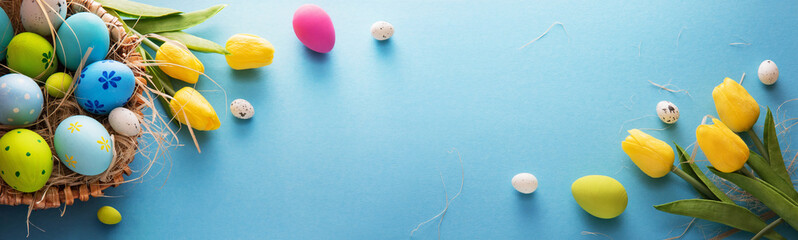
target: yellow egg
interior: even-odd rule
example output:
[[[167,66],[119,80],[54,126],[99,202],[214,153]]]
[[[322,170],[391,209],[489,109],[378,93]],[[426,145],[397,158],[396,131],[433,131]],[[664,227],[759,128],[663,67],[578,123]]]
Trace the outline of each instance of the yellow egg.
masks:
[[[114,225],[118,223],[122,220],[122,216],[121,215],[115,208],[108,206],[103,206],[98,210],[97,215],[99,221],[105,224],[112,225]]]
[[[576,201],[585,211],[594,216],[599,218],[608,219],[614,218],[621,214],[626,208],[628,201],[626,190],[621,183],[611,177],[599,175],[590,175],[577,179],[571,186],[572,193]]]

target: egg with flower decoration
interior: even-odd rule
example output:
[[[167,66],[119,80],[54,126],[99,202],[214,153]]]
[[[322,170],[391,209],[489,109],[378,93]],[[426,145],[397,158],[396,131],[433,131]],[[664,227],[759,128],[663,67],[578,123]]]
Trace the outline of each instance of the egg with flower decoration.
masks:
[[[77,173],[90,176],[101,174],[108,169],[112,161],[114,153],[114,144],[108,131],[96,120],[90,117],[83,115],[76,115],[65,119],[60,123],[56,129],[54,137],[54,146],[57,156],[66,167]]]
[[[98,115],[107,115],[115,108],[123,106],[128,101],[135,91],[135,78],[131,69],[124,64],[120,62],[112,60],[103,60],[88,65],[79,75],[75,92],[76,100],[81,107],[88,112]]]

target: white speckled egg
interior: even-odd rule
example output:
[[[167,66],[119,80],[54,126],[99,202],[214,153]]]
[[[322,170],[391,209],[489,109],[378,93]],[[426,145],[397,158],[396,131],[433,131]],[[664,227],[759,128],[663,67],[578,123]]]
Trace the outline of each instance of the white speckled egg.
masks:
[[[533,175],[529,173],[519,173],[512,178],[512,184],[515,189],[519,192],[525,194],[529,194],[535,191],[538,187],[538,182],[537,178]]]
[[[777,65],[773,61],[769,60],[764,60],[760,65],[758,69],[758,76],[760,80],[763,84],[770,85],[774,84],[778,80],[779,72]]]
[[[237,99],[231,102],[230,109],[231,113],[236,117],[240,119],[249,119],[253,117],[254,113],[254,109],[252,105],[247,101],[243,99]]]
[[[34,123],[38,118],[42,112],[44,100],[43,101],[42,92],[38,85],[31,78],[21,74],[12,73],[0,77],[0,124],[16,126]]]
[[[680,115],[678,107],[674,104],[668,101],[660,101],[656,107],[657,115],[664,123],[671,124],[675,123],[679,119]]]
[[[83,115],[74,115],[63,120],[56,129],[54,136],[54,148],[58,157],[65,166],[71,170],[77,173],[89,176],[97,175],[106,171],[110,165],[112,161],[114,153],[114,143],[105,127],[96,120],[90,117]]]
[[[390,38],[394,33],[394,27],[390,23],[383,21],[376,21],[371,27],[371,34],[375,39],[380,40],[386,40]]]
[[[67,5],[65,0],[23,0],[20,9],[20,15],[22,24],[26,31],[33,32],[43,36],[50,36],[51,32],[50,23],[53,27],[53,31],[57,30],[63,22],[66,17],[67,9]]]
[[[113,109],[109,115],[109,120],[110,124],[114,131],[122,135],[130,137],[136,136],[140,131],[140,122],[136,114],[130,110],[126,108],[122,107],[118,107]]]

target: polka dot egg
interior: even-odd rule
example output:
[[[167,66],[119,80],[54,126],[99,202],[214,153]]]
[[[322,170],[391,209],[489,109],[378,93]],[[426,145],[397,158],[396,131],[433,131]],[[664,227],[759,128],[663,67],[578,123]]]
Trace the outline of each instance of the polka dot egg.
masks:
[[[129,109],[122,107],[118,107],[111,111],[108,118],[111,126],[116,133],[126,136],[131,137],[138,135],[140,131],[140,122],[137,115]]]
[[[48,145],[40,135],[32,131],[25,129],[14,129],[4,134],[0,139],[0,175],[5,182],[14,189],[23,192],[34,192],[42,188],[46,183],[50,176],[53,166],[52,153]]]
[[[394,27],[390,23],[383,21],[379,21],[374,23],[371,27],[371,34],[375,39],[380,40],[386,40],[390,38],[391,38],[394,33]]]
[[[232,114],[236,117],[240,119],[249,119],[253,117],[254,113],[254,109],[252,105],[247,100],[241,99],[236,99],[231,103],[230,108]]]
[[[524,194],[528,194],[532,193],[536,190],[538,186],[538,182],[537,178],[533,175],[529,173],[519,173],[512,178],[512,184],[515,189],[519,192]]]
[[[758,69],[758,76],[760,80],[763,84],[770,85],[774,84],[778,79],[779,75],[779,71],[777,65],[773,61],[769,60],[764,60],[760,65]]]
[[[6,125],[10,125],[14,126],[30,124],[35,122],[39,117],[43,107],[43,101],[42,92],[38,85],[30,78],[21,74],[6,74],[0,78],[0,123]]]
[[[668,101],[660,101],[656,107],[657,115],[664,123],[671,124],[675,123],[679,119],[680,115],[678,107],[674,104]]]
[[[22,2],[20,9],[20,15],[22,24],[26,31],[33,32],[43,36],[50,36],[51,32],[50,23],[56,31],[63,22],[66,17],[67,11],[67,4],[65,0],[26,0]]]

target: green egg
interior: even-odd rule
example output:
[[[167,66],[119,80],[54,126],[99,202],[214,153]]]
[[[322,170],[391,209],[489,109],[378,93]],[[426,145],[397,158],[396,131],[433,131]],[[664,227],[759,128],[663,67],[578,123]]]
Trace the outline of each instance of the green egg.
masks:
[[[51,75],[47,78],[45,86],[48,94],[53,97],[58,98],[63,98],[72,83],[73,79],[68,73],[59,72]]]
[[[38,134],[32,131],[25,129],[14,129],[0,137],[0,175],[5,182],[10,186],[15,189],[22,192],[35,192],[44,186],[49,178],[53,167],[52,153],[46,141]]]
[[[115,208],[108,206],[103,206],[98,210],[97,215],[99,221],[105,224],[112,225],[114,225],[118,223],[122,220],[122,216],[121,215]]]
[[[585,211],[594,216],[599,218],[606,219],[614,218],[623,213],[628,203],[627,192],[621,183],[611,177],[599,175],[590,175],[577,179],[571,186],[572,193],[576,201]]]
[[[37,34],[29,32],[24,32],[15,36],[8,45],[7,58],[8,66],[12,69],[31,78],[40,79],[47,79],[56,70],[58,63],[54,55],[54,49],[52,45],[49,41]]]

